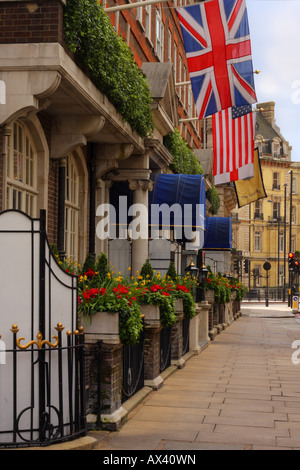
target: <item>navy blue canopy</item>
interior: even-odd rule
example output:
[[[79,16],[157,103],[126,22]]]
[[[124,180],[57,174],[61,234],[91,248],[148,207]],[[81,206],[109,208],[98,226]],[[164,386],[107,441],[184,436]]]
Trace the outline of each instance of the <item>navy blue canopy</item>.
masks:
[[[167,174],[158,174],[155,180],[153,191],[149,193],[149,206],[150,224],[156,225],[158,219],[160,227],[164,226],[163,215],[160,213],[158,218],[153,215],[158,206],[162,209],[165,208],[174,209],[174,213],[170,213],[170,224],[175,230],[185,228],[198,231],[203,232],[205,228],[205,204],[206,200],[205,189],[205,180],[203,175]],[[179,234],[180,230],[175,233],[175,239],[184,241],[185,237],[180,238]]]
[[[206,217],[206,229],[203,250],[224,250],[222,251],[232,250],[232,221],[230,217]]]

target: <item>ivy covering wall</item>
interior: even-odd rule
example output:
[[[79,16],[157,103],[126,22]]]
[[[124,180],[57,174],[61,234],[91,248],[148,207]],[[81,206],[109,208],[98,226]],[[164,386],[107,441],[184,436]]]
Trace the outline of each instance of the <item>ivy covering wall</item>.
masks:
[[[64,22],[65,26],[65,41],[70,50],[75,54],[84,70],[100,91],[106,95],[122,116],[141,137],[146,137],[152,134],[154,127],[152,112],[150,105],[152,101],[151,93],[145,76],[136,64],[131,50],[117,33],[111,24],[109,19],[103,9],[96,0],[68,0],[65,10]]]
[[[191,174],[189,175],[203,174],[203,170],[194,153],[188,146],[182,137],[178,129],[176,129],[174,133],[167,135],[164,140],[164,144],[173,157],[173,161],[169,168],[175,173],[180,174]]]
[[[207,191],[206,194],[207,200],[211,203],[211,207],[210,212],[214,215],[217,213],[220,207],[220,197],[218,192],[215,186],[211,186],[213,187]]]

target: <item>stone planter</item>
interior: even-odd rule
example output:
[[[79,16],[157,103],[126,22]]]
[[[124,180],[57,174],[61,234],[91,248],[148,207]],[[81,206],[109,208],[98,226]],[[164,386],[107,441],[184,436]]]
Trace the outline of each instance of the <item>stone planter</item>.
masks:
[[[141,305],[141,314],[144,316],[145,326],[150,326],[154,328],[158,328],[161,326],[160,319],[160,310],[158,305],[144,304],[145,305]]]
[[[84,326],[87,366],[87,370],[89,402],[89,412],[87,419],[88,425],[92,427],[96,424],[98,403],[97,393],[99,373],[101,378],[101,407],[106,410],[101,412],[101,424],[103,428],[113,431],[118,430],[127,416],[127,412],[123,407],[121,403],[122,363],[122,350],[123,346],[119,337],[119,312],[98,312],[92,316],[92,321],[85,322]],[[98,360],[98,341],[101,341],[101,348],[100,363]]]
[[[205,291],[205,301],[206,301],[211,304],[213,304],[215,300],[215,294],[214,290],[213,290],[210,289]]]
[[[175,312],[177,319],[176,323],[172,327],[171,353],[171,365],[173,365],[180,369],[184,367],[185,361],[183,358],[183,324],[184,316],[183,303],[183,299],[179,298],[180,299],[176,299],[175,306]]]
[[[145,341],[144,364],[144,385],[150,387],[155,390],[159,389],[163,384],[163,379],[160,374],[160,331],[163,329],[160,321],[160,310],[158,305],[144,304],[146,305],[141,305],[141,313],[144,317],[145,331]]]
[[[190,327],[190,349],[194,354],[198,354],[207,347],[210,341],[209,332],[209,315],[210,305],[207,301],[203,301],[198,304],[196,311],[196,316],[191,320]]]
[[[91,317],[91,323],[89,319],[84,326],[84,330],[86,342],[94,342],[100,340],[112,344],[120,344],[119,333],[119,312],[98,312]]]

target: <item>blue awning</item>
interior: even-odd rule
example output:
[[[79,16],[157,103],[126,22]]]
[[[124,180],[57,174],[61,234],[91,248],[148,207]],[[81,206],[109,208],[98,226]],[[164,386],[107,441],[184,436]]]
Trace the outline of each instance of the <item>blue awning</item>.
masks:
[[[203,233],[205,228],[205,204],[206,200],[205,187],[205,180],[203,175],[167,174],[158,174],[155,180],[153,191],[149,193],[149,207],[150,223],[152,227],[158,226],[161,228],[167,228],[168,223],[174,230],[174,236],[176,240],[181,240],[185,241],[191,239],[187,231],[197,231],[202,234],[201,249],[204,239]]]
[[[232,250],[232,221],[230,217],[206,217],[206,229],[203,250],[224,250],[222,251]]]

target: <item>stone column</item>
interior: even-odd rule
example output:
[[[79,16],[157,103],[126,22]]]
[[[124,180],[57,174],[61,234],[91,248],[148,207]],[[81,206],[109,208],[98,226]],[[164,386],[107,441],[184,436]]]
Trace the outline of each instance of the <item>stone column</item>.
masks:
[[[134,206],[131,211],[131,215],[134,217],[131,226],[132,230],[130,234],[132,238],[132,272],[134,276],[140,270],[146,260],[149,256],[148,244],[149,238],[148,198],[148,191],[153,190],[153,182],[150,180],[144,180],[137,179],[133,180],[129,180],[129,188],[134,191],[133,198]]]
[[[209,318],[210,304],[206,301],[202,301],[202,302],[198,304],[200,310],[199,317],[199,344],[200,350],[202,350],[207,347],[210,341],[209,332]]]

